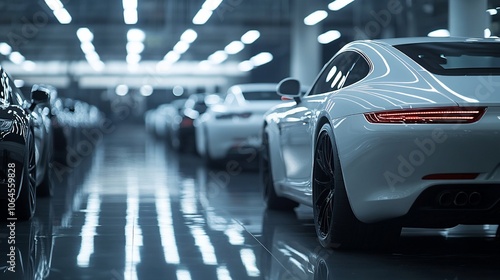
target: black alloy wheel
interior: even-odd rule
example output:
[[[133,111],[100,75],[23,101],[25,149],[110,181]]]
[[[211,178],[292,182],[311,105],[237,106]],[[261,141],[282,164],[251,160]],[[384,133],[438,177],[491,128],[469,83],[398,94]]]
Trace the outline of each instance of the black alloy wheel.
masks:
[[[313,204],[314,220],[317,236],[322,246],[328,248],[351,249],[356,248],[374,250],[391,250],[393,246],[398,239],[401,231],[401,226],[399,222],[395,221],[386,221],[369,224],[359,221],[354,214],[349,202],[346,190],[339,158],[332,127],[329,123],[325,123],[322,127],[318,135],[315,148],[314,157],[312,190],[313,188]]]

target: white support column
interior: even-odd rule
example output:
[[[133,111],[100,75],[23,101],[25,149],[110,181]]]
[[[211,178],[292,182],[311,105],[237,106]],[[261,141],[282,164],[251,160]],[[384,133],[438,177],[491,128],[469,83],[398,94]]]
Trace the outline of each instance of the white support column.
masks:
[[[320,24],[313,26],[306,26],[303,21],[306,16],[315,10],[311,10],[311,3],[307,0],[297,0],[291,1],[292,5],[291,34],[291,70],[290,72],[292,77],[300,80],[303,85],[311,85],[321,68],[321,45],[318,43],[317,38],[320,33]]]
[[[484,30],[489,27],[489,16],[486,11],[487,9],[487,0],[449,0],[449,28],[451,36],[484,38]]]

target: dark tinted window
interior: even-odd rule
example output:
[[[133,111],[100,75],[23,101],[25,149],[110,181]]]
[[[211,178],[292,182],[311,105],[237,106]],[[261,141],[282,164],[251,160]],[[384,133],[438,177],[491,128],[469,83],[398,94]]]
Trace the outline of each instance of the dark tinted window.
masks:
[[[348,51],[338,55],[324,68],[309,95],[319,94],[333,91],[354,83],[365,77],[369,70],[369,65],[361,55],[355,52]],[[359,60],[359,67],[357,65]]]
[[[245,100],[252,101],[274,100],[281,100],[281,97],[275,92],[277,91],[246,91],[241,93],[244,95]]]
[[[12,91],[12,87],[13,83],[7,73],[2,70],[1,69],[0,84],[0,104],[2,105],[6,105],[10,104],[10,98]]]
[[[343,86],[344,87],[348,86],[357,82],[367,76],[370,70],[370,66],[369,65],[363,57],[359,55],[358,59],[348,73],[347,76],[346,80]]]
[[[432,73],[443,75],[477,75],[500,74],[500,43],[468,42],[446,42],[442,43],[424,43],[400,45],[394,46]]]

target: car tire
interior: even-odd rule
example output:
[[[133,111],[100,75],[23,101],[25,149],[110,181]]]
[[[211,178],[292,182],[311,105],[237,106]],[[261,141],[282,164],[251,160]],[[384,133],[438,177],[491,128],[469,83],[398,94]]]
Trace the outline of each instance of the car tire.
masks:
[[[263,135],[261,152],[260,153],[260,168],[259,168],[263,184],[263,196],[265,204],[268,209],[284,211],[290,211],[297,207],[300,204],[296,202],[287,198],[282,197],[278,196],[275,190],[270,159],[269,144],[269,139],[267,133],[264,132]]]
[[[34,137],[32,130],[28,135],[27,151],[25,157],[23,164],[22,171],[22,184],[20,192],[18,198],[16,202],[16,207],[15,211],[16,217],[20,220],[29,220],[34,214],[36,206],[36,165]]]
[[[315,147],[313,169],[313,202],[314,222],[317,235],[321,245],[327,248],[344,249],[342,248],[357,249],[390,250],[398,239],[401,231],[401,226],[398,222],[391,221],[369,224],[359,221],[355,216],[350,205],[346,191],[341,167],[336,146],[332,128],[330,124],[325,123],[318,134]]]

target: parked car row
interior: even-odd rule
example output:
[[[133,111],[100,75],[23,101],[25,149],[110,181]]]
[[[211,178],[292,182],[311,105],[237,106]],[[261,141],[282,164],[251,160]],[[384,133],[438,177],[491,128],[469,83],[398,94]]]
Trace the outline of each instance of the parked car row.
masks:
[[[176,100],[169,104],[161,105],[157,109],[146,112],[145,121],[147,130],[165,140],[173,149],[184,152],[195,152],[203,158],[209,166],[219,165],[229,158],[239,157],[257,153],[258,149],[261,145],[260,134],[264,113],[274,106],[281,103],[281,97],[276,94],[277,84],[239,84],[230,87],[223,98],[218,95],[194,94],[185,99]]]
[[[2,215],[21,220],[29,220],[35,212],[37,196],[51,196],[53,191],[52,174],[52,166],[56,151],[66,149],[61,143],[67,143],[66,135],[62,137],[60,130],[66,127],[76,117],[90,119],[90,115],[86,111],[86,116],[80,116],[83,112],[73,112],[71,118],[65,114],[67,108],[57,106],[57,92],[54,87],[48,85],[36,84],[32,87],[29,100],[24,96],[20,89],[16,87],[11,77],[0,66],[0,150],[2,154],[0,168],[0,183],[2,187],[0,199],[5,201],[2,208]]]
[[[496,147],[500,142],[499,125],[500,99],[495,89],[500,83],[500,41],[493,39],[433,38],[403,38],[371,41],[357,41],[346,45],[324,66],[312,86],[305,91],[300,81],[289,77],[278,84],[252,84],[231,86],[223,101],[209,107],[205,113],[194,119],[195,135],[196,151],[209,163],[254,151],[259,152],[264,198],[267,208],[277,210],[291,210],[301,204],[313,207],[316,233],[322,246],[329,248],[361,248],[388,249],[399,237],[402,227],[451,227],[461,224],[498,224],[500,208],[500,152]],[[183,138],[180,142],[188,144],[193,138]]]

